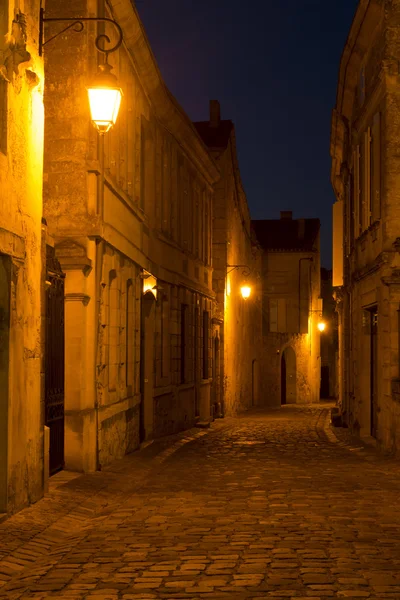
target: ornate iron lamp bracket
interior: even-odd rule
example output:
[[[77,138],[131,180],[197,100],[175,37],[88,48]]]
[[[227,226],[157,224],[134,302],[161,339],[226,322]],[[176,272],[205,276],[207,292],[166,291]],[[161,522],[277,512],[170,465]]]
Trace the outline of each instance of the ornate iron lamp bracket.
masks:
[[[228,263],[227,267],[229,270],[227,271],[227,275],[228,274],[236,269],[244,268],[243,269],[242,274],[245,276],[249,276],[251,272],[251,268],[246,265],[240,265],[242,264],[236,265],[229,265]]]
[[[44,18],[44,10],[42,7],[40,10],[39,37],[39,56],[42,56],[44,46],[48,43],[53,40],[66,31],[72,28],[75,32],[82,32],[84,28],[84,22],[90,21],[101,22],[108,22],[113,24],[118,31],[119,37],[115,45],[108,49],[103,48],[101,44],[102,41],[109,43],[111,43],[110,38],[105,34],[98,35],[95,40],[95,45],[97,50],[107,55],[117,50],[121,46],[123,39],[123,33],[119,24],[115,21],[111,19],[103,17],[62,18]],[[69,22],[69,25],[53,36],[44,42],[44,24],[48,22]]]

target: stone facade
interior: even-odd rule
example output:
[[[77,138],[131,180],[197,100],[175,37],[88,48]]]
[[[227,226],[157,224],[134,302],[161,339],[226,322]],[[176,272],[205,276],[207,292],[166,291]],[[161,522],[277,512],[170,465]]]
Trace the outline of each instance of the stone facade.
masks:
[[[1,2],[0,13],[0,512],[11,512],[40,498],[42,491],[43,465],[42,344],[41,310],[42,256],[42,179],[43,133],[43,64],[37,53],[37,36],[40,1],[30,0],[25,14],[19,10],[19,3],[11,1]]]
[[[260,252],[252,236],[249,211],[246,196],[241,183],[236,148],[235,129],[231,120],[221,120],[219,102],[214,100],[210,102],[210,121],[195,123],[197,129],[218,166],[221,177],[215,186],[213,205],[213,232],[212,243],[213,265],[213,287],[216,297],[213,342],[215,360],[217,368],[214,372],[213,404],[215,414],[231,415],[261,403],[260,359],[261,337],[261,313],[260,309],[261,291],[259,274],[260,260]],[[240,288],[247,283],[252,288],[250,299],[243,299]]]
[[[43,137],[43,93],[44,81],[43,64],[37,53],[37,37],[40,1],[31,0],[26,4],[26,14],[19,9],[20,3],[7,0],[0,5],[0,512],[11,512],[39,498],[42,494],[43,475],[42,332],[41,308],[42,272],[42,175]]]
[[[372,0],[359,4],[340,65],[337,100],[332,119],[331,145],[332,167],[331,178],[337,201],[334,207],[334,256],[333,275],[339,319],[339,336],[340,402],[344,420],[355,432],[376,438],[378,445],[389,451],[400,450],[399,355],[400,262],[399,233],[400,229],[399,166],[398,145],[400,137],[399,76],[400,5],[399,0]]]
[[[116,126],[102,139],[90,124],[85,85],[96,72],[98,58],[93,42],[97,26],[88,24],[85,35],[69,32],[56,40],[45,58],[46,80],[45,103],[46,117],[44,177],[44,212],[57,257],[65,274],[65,466],[70,469],[84,471],[95,470],[134,449],[142,442],[189,427],[199,418],[209,421],[212,372],[212,305],[211,230],[213,186],[219,177],[218,171],[192,124],[167,90],[162,80],[135,8],[129,0],[100,3],[89,0],[76,0],[69,7],[70,15],[88,16],[98,12],[116,20],[124,32],[124,44],[108,58],[125,93]],[[62,3],[58,0],[47,0],[46,17],[59,16]],[[46,27],[47,36],[53,33],[55,25]],[[106,32],[114,42],[112,26]]]
[[[400,229],[399,169],[398,145],[400,136],[399,73],[398,61],[400,22],[400,1],[374,1],[359,4],[340,65],[338,94],[332,121],[331,147],[332,169],[331,178],[337,201],[334,207],[334,270],[333,275],[339,319],[339,364],[341,381],[339,398],[344,420],[355,432],[376,438],[378,445],[385,450],[398,452],[400,448],[399,359],[400,257],[399,233]]]
[[[320,262],[319,219],[303,219],[293,220],[291,211],[281,211],[281,220],[256,220],[251,222],[262,250],[261,265],[262,313],[262,356],[261,367],[266,400],[269,406],[277,406],[288,403],[314,403],[319,401],[320,383],[320,333],[317,326],[322,314],[322,306],[320,278]]]

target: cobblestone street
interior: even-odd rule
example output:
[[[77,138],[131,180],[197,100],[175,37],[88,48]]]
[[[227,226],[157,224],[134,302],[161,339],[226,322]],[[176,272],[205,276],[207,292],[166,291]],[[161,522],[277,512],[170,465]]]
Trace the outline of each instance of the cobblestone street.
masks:
[[[98,600],[178,598],[283,599],[369,598],[373,599],[400,598],[400,463],[348,438],[338,440],[329,427],[329,404],[303,408],[286,406],[280,410],[251,413],[215,422],[209,430],[194,430],[154,444],[119,461],[103,472],[84,476],[61,473],[52,478],[50,494],[36,505],[24,510],[0,525],[0,598],[92,598]]]

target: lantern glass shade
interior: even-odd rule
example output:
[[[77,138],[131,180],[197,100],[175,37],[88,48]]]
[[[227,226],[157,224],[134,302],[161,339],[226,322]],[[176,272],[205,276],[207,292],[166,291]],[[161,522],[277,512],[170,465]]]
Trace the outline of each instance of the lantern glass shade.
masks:
[[[244,299],[248,299],[250,297],[251,293],[251,287],[247,285],[243,285],[240,290],[241,292],[241,294]]]
[[[321,322],[318,323],[318,328],[320,332],[321,332],[325,331],[326,325],[325,323],[321,321]]]
[[[122,92],[120,88],[116,87],[101,87],[93,86],[88,88],[88,95],[92,122],[98,131],[102,134],[107,133],[115,124],[117,119],[122,97]]]

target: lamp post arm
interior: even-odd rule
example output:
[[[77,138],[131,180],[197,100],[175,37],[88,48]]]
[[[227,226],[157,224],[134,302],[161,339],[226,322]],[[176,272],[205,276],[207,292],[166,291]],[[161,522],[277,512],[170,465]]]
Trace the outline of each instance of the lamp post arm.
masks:
[[[251,271],[250,267],[247,266],[249,265],[241,265],[243,264],[235,265],[229,265],[228,263],[227,268],[231,268],[227,271],[227,275],[228,274],[236,269],[243,268],[243,270],[242,274],[247,276],[250,275]]]
[[[98,35],[95,40],[95,45],[97,50],[107,55],[117,50],[121,46],[123,39],[123,33],[119,24],[114,20],[104,17],[93,17],[71,18],[44,18],[44,10],[42,7],[40,10],[39,37],[39,56],[42,56],[44,46],[69,29],[74,27],[74,31],[79,32],[83,31],[84,27],[84,22],[92,21],[93,22],[110,22],[117,29],[119,36],[117,42],[111,48],[107,49],[102,48],[100,44],[102,40],[111,43],[110,38],[105,34]],[[46,41],[44,41],[44,24],[48,22],[69,22],[70,24],[59,32]]]

